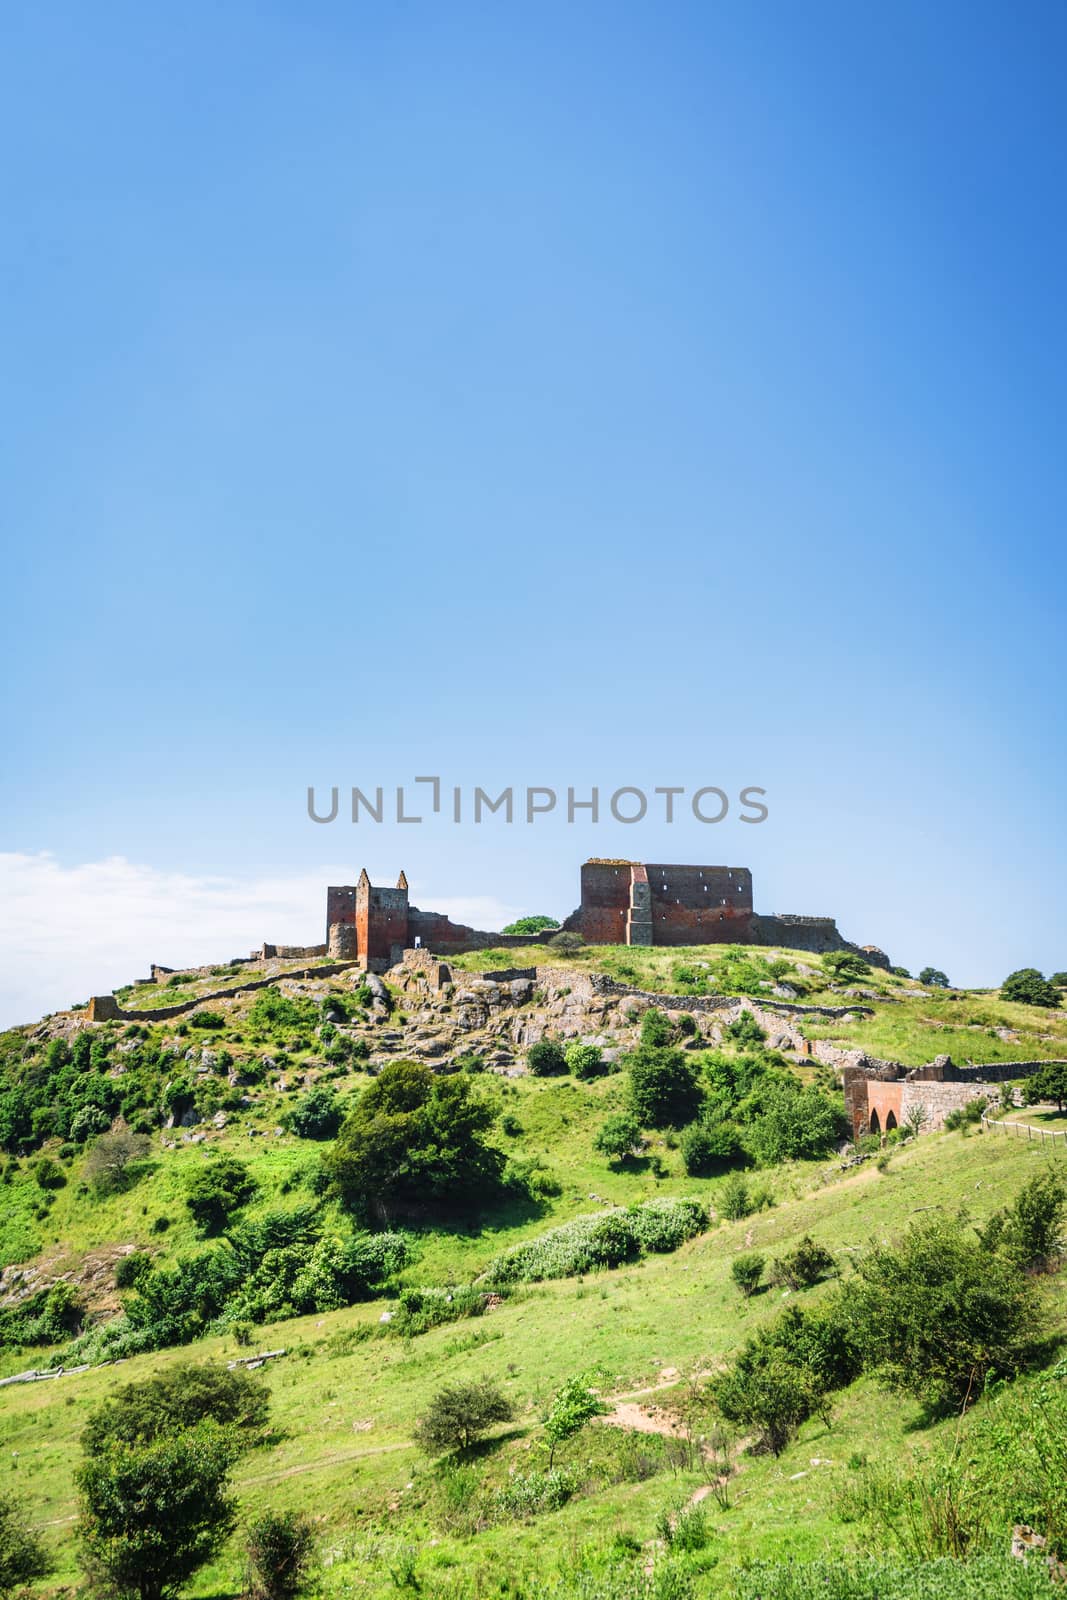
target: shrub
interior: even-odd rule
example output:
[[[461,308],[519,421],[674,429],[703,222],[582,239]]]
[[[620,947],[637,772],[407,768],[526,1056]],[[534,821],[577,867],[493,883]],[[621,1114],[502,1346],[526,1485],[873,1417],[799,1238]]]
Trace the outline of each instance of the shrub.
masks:
[[[122,1289],[135,1287],[142,1277],[152,1270],[152,1259],[146,1252],[135,1251],[121,1258],[116,1262],[114,1273],[116,1287]]]
[[[680,1146],[686,1173],[692,1176],[707,1176],[720,1171],[745,1158],[740,1131],[731,1122],[698,1122],[690,1125],[681,1135]]]
[[[453,1449],[466,1450],[493,1425],[511,1420],[514,1414],[513,1404],[491,1380],[483,1378],[475,1382],[459,1383],[445,1387],[434,1396],[426,1413],[418,1421],[414,1430],[415,1441],[429,1454],[440,1454]]]
[[[642,1126],[659,1128],[669,1126],[681,1128],[695,1120],[701,1107],[702,1093],[695,1068],[680,1050],[643,1044],[628,1058],[629,1094],[632,1110]]]
[[[731,1264],[731,1277],[734,1283],[746,1298],[752,1296],[760,1286],[765,1264],[765,1258],[760,1252],[746,1252],[734,1258]]]
[[[549,947],[560,952],[573,953],[583,948],[584,941],[580,933],[569,931],[562,931],[549,938],[547,942]]]
[[[941,970],[927,966],[920,970],[919,977],[919,982],[927,986],[946,989],[950,987],[948,976]]]
[[[1045,1008],[1057,1008],[1061,999],[1060,991],[1035,968],[1023,968],[1012,973],[1002,982],[1000,994],[1003,1000]]]
[[[623,1112],[610,1116],[601,1126],[594,1138],[594,1149],[614,1160],[622,1161],[632,1156],[641,1144],[641,1126],[631,1113]]]
[[[579,1374],[567,1380],[555,1395],[545,1423],[545,1435],[549,1445],[549,1471],[553,1467],[555,1451],[560,1444],[576,1435],[596,1416],[607,1414],[610,1409],[590,1386],[588,1374]]]
[[[823,968],[834,982],[852,982],[861,980],[871,973],[870,963],[856,953],[843,950],[825,952],[821,958]]]
[[[743,1009],[736,1021],[728,1024],[724,1030],[724,1037],[728,1039],[736,1046],[743,1049],[757,1049],[765,1043],[767,1035],[750,1011]]]
[[[812,1286],[836,1270],[835,1259],[829,1250],[805,1235],[795,1247],[773,1261],[770,1274],[770,1281],[773,1285],[798,1290]]]
[[[660,1199],[602,1213],[577,1217],[528,1241],[513,1246],[493,1259],[486,1270],[486,1281],[499,1284],[560,1278],[584,1273],[629,1259],[645,1250],[669,1251],[700,1231],[707,1224],[707,1215],[700,1203],[690,1200]]]
[[[44,1546],[30,1525],[20,1502],[10,1493],[0,1492],[0,1596],[6,1597],[32,1583],[35,1579],[46,1576],[51,1570],[52,1562]]]
[[[600,1048],[595,1045],[576,1042],[569,1045],[565,1052],[566,1069],[580,1079],[588,1079],[597,1076],[603,1069],[603,1062]]]
[[[813,1086],[800,1088],[794,1079],[773,1084],[760,1096],[758,1113],[744,1132],[745,1148],[761,1166],[771,1166],[790,1159],[818,1159],[830,1153],[844,1135],[845,1127],[842,1101]]]
[[[529,1517],[547,1511],[558,1509],[570,1499],[579,1486],[579,1480],[575,1473],[565,1469],[553,1468],[542,1473],[513,1474],[496,1493],[492,1502],[492,1509],[498,1516]]]
[[[719,1209],[725,1218],[732,1221],[740,1220],[751,1214],[755,1209],[749,1184],[740,1174],[735,1174],[725,1184],[719,1197]]]
[[[342,1113],[336,1094],[325,1085],[317,1085],[308,1091],[287,1111],[284,1121],[289,1130],[298,1137],[313,1140],[325,1140],[335,1137],[341,1125]]]
[[[1023,1366],[1031,1340],[1041,1324],[1040,1305],[1035,1288],[1012,1262],[999,1253],[991,1253],[960,1218],[917,1220],[901,1241],[873,1248],[856,1262],[856,1276],[849,1287],[847,1304],[853,1332],[887,1387],[911,1394],[933,1412],[952,1409],[978,1398],[988,1377],[1014,1375]]]
[[[81,1498],[81,1537],[87,1571],[95,1584],[121,1596],[138,1596],[142,1600],[161,1600],[176,1593],[194,1573],[218,1552],[237,1519],[227,1483],[233,1455],[225,1432],[209,1421],[183,1433],[164,1436],[141,1448],[116,1444],[102,1453],[88,1455],[76,1476]]]
[[[143,1133],[120,1130],[113,1133],[101,1134],[87,1154],[82,1168],[83,1176],[99,1196],[122,1192],[130,1186],[137,1171],[137,1164],[146,1158],[151,1148],[151,1140]]]
[[[530,1072],[539,1076],[561,1074],[567,1070],[567,1062],[563,1047],[555,1041],[544,1039],[530,1047],[527,1056],[527,1064]]]
[[[1002,1250],[1020,1269],[1049,1270],[1063,1252],[1063,1226],[1067,1205],[1067,1186],[1061,1173],[1051,1168],[1033,1176],[1021,1189],[1012,1205],[995,1213],[981,1235],[986,1248]]]
[[[61,1166],[54,1160],[47,1156],[42,1156],[33,1165],[33,1173],[34,1179],[39,1188],[46,1191],[59,1189],[67,1185],[67,1177]]]
[[[671,1044],[675,1037],[675,1029],[669,1017],[657,1007],[649,1007],[642,1016],[640,1030],[640,1039],[642,1044],[654,1048],[662,1047]]]
[[[208,1010],[203,1010],[192,1013],[188,1019],[190,1026],[196,1027],[207,1030],[220,1030],[226,1026],[226,1018],[219,1013]]]
[[[779,1455],[802,1422],[817,1411],[826,1415],[828,1394],[852,1381],[860,1370],[859,1348],[838,1300],[831,1300],[809,1312],[793,1306],[749,1338],[728,1368],[711,1381],[710,1390],[714,1402],[726,1420],[757,1430],[760,1445]]]
[[[282,1513],[266,1511],[250,1524],[246,1547],[251,1579],[248,1591],[257,1600],[293,1600],[306,1585],[314,1544],[313,1525],[307,1517],[292,1511]]]
[[[229,1369],[184,1360],[151,1377],[123,1385],[90,1414],[80,1440],[87,1455],[100,1455],[116,1444],[137,1448],[190,1430],[206,1420],[230,1431],[231,1453],[254,1447],[266,1426],[270,1411],[270,1391],[262,1380],[240,1368]]]
[[[963,1107],[959,1107],[950,1112],[945,1116],[943,1126],[947,1131],[955,1131],[981,1122],[982,1118],[988,1107],[988,1103],[984,1097],[975,1097],[967,1102]]]
[[[186,1204],[200,1232],[205,1235],[217,1234],[224,1229],[231,1215],[250,1200],[256,1191],[256,1184],[244,1164],[233,1157],[222,1154],[190,1177],[186,1186]]]

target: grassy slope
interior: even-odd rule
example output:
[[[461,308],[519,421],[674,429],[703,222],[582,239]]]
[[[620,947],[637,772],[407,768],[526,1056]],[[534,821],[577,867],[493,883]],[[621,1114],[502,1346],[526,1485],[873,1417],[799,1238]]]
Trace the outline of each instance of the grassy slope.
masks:
[[[275,1396],[279,1441],[241,1466],[244,1504],[314,1509],[334,1557],[326,1590],[372,1596],[397,1592],[381,1562],[365,1558],[419,1543],[427,1591],[439,1590],[446,1566],[458,1575],[491,1574],[487,1594],[505,1574],[540,1567],[584,1539],[623,1527],[648,1540],[661,1507],[701,1482],[701,1473],[615,1484],[534,1522],[487,1529],[470,1540],[449,1532],[435,1508],[434,1474],[409,1443],[413,1418],[442,1381],[485,1373],[501,1379],[523,1406],[521,1427],[483,1459],[490,1478],[528,1464],[539,1408],[562,1378],[596,1361],[616,1395],[650,1387],[664,1366],[689,1374],[714,1364],[779,1303],[776,1294],[741,1302],[728,1279],[730,1257],[743,1247],[776,1250],[808,1229],[841,1254],[902,1229],[921,1206],[967,1204],[979,1218],[1009,1196],[1038,1161],[1065,1157],[1010,1136],[930,1136],[895,1154],[885,1175],[869,1165],[843,1175],[835,1163],[781,1169],[769,1175],[777,1207],[743,1223],[719,1226],[678,1254],[585,1281],[541,1286],[481,1320],[438,1330],[412,1343],[375,1339],[338,1354],[335,1335],[379,1319],[381,1303],[262,1329],[261,1348],[284,1344],[294,1353],[265,1371]],[[523,1131],[499,1142],[522,1157],[539,1156],[563,1189],[539,1214],[519,1209],[478,1230],[423,1234],[419,1259],[404,1275],[413,1284],[470,1280],[500,1247],[598,1205],[591,1195],[624,1203],[652,1194],[698,1193],[713,1205],[721,1180],[687,1179],[677,1151],[660,1138],[653,1147],[662,1176],[647,1163],[616,1172],[591,1152],[592,1133],[622,1098],[624,1079],[615,1075],[587,1085],[565,1080],[480,1080]],[[270,1094],[205,1146],[158,1151],[153,1170],[130,1193],[101,1202],[69,1183],[42,1221],[28,1213],[34,1190],[25,1176],[5,1188],[7,1259],[25,1259],[31,1245],[63,1267],[104,1246],[137,1243],[170,1260],[194,1243],[181,1198],[185,1173],[212,1150],[229,1149],[248,1161],[261,1187],[249,1214],[281,1202],[282,1186],[317,1159],[317,1146],[273,1134],[286,1096]],[[726,1564],[758,1549],[804,1554],[849,1541],[849,1529],[830,1515],[831,1500],[854,1451],[894,1459],[926,1444],[929,1436],[908,1431],[908,1413],[864,1381],[841,1399],[831,1432],[813,1420],[781,1461],[743,1460],[733,1510],[712,1513]],[[809,1029],[914,1063],[946,1049],[961,1061],[1067,1054],[1067,1015],[1005,1005],[994,995],[943,997],[880,973],[868,983],[882,995],[872,1019]],[[150,1356],[54,1384],[0,1390],[0,1445],[60,1553],[59,1583],[74,1579],[70,1530],[77,1435],[88,1409],[116,1385],[183,1357],[189,1352]],[[669,990],[676,966],[707,964],[708,987],[714,989],[717,954],[701,951],[600,951],[537,961],[599,968],[645,988]],[[201,1595],[237,1593],[240,1577],[236,1543],[195,1589]],[[595,1430],[569,1449],[572,1462],[611,1453],[619,1444],[613,1430]],[[473,971],[514,964],[518,957],[485,951],[455,964]],[[232,1342],[214,1339],[195,1347],[196,1358],[220,1359],[237,1353]],[[39,1359],[4,1352],[6,1372]],[[840,1005],[842,997],[824,989],[810,999]],[[250,1000],[229,1010],[235,1032]],[[166,1234],[151,1231],[160,1214],[173,1220]],[[816,959],[783,951],[785,958],[816,968]],[[366,1078],[356,1073],[339,1087],[355,1091]],[[309,1192],[300,1184],[288,1194],[298,1204]],[[1000,1040],[996,1028],[1011,1027],[1017,1038]],[[1061,1314],[1064,1285],[1051,1286]]]
[[[574,1542],[627,1528],[642,1540],[652,1537],[657,1512],[703,1481],[700,1472],[620,1483],[527,1524],[506,1524],[466,1538],[449,1535],[435,1511],[433,1472],[409,1443],[412,1421],[440,1382],[486,1373],[500,1380],[521,1406],[521,1424],[486,1459],[488,1473],[502,1480],[511,1464],[526,1467],[539,1409],[562,1378],[596,1361],[614,1394],[638,1393],[654,1385],[664,1366],[688,1374],[709,1369],[780,1303],[776,1292],[742,1303],[728,1279],[730,1259],[741,1248],[777,1249],[807,1230],[842,1254],[900,1230],[920,1207],[968,1205],[977,1219],[1005,1200],[1048,1154],[1016,1140],[956,1135],[926,1138],[894,1155],[885,1174],[870,1165],[842,1175],[834,1165],[807,1171],[800,1196],[743,1223],[719,1225],[677,1254],[586,1280],[540,1286],[478,1321],[442,1328],[409,1343],[385,1339],[361,1343],[345,1355],[330,1352],[338,1333],[379,1316],[380,1307],[362,1307],[261,1329],[262,1348],[286,1345],[292,1354],[264,1370],[274,1394],[279,1442],[247,1460],[238,1473],[244,1506],[313,1509],[337,1558],[328,1575],[327,1592],[377,1596],[396,1592],[381,1563],[366,1565],[367,1540],[389,1553],[406,1544],[422,1546],[422,1574],[454,1565],[456,1574],[527,1572],[565,1554]],[[863,1381],[841,1399],[831,1430],[812,1420],[780,1461],[743,1459],[733,1509],[712,1514],[724,1563],[773,1550],[802,1556],[849,1543],[850,1530],[832,1515],[832,1500],[853,1452],[895,1460],[927,1445],[931,1434],[909,1431],[910,1412]],[[3,1391],[0,1442],[62,1560],[59,1581],[74,1578],[69,1537],[77,1434],[89,1409],[113,1387],[180,1359],[169,1352],[44,1385]],[[196,1583],[197,1594],[236,1594],[241,1575],[236,1545]],[[594,1433],[570,1446],[565,1459],[577,1465],[615,1443]],[[232,1342],[215,1338],[197,1347],[198,1358],[220,1359],[237,1353]],[[1055,1280],[1048,1289],[1060,1321],[1067,1284]]]

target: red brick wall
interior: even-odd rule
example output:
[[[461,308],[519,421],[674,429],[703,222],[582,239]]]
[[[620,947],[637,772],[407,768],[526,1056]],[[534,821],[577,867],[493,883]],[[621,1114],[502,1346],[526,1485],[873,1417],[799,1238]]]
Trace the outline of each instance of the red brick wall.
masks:
[[[631,893],[631,865],[627,862],[585,862],[581,869],[581,886],[580,931],[587,942],[597,944],[624,944],[626,940],[626,925]]]
[[[745,943],[750,937],[753,911],[751,874],[748,869],[707,866],[649,864],[647,870],[652,900],[653,942],[658,945],[696,945],[704,943]]]

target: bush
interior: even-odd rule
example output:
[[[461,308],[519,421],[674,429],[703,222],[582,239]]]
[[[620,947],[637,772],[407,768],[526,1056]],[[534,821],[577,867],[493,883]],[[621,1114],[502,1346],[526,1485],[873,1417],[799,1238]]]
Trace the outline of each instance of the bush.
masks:
[[[97,1195],[108,1195],[122,1192],[129,1188],[137,1172],[137,1164],[147,1157],[151,1148],[151,1141],[145,1134],[121,1130],[112,1133],[106,1133],[97,1138],[86,1156],[82,1170],[83,1176]]]
[[[52,1562],[44,1546],[30,1525],[20,1502],[10,1493],[0,1492],[0,1596],[6,1597],[48,1574],[52,1567]]]
[[[291,1511],[281,1513],[267,1511],[253,1521],[248,1531],[247,1552],[251,1581],[248,1586],[250,1594],[256,1600],[293,1600],[306,1585],[314,1544],[313,1526],[309,1519],[299,1513]]]
[[[947,1131],[956,1131],[980,1123],[988,1107],[988,1101],[983,1097],[977,1097],[970,1100],[962,1107],[956,1108],[945,1116],[943,1126]]]
[[[760,1109],[744,1132],[745,1148],[760,1165],[769,1167],[790,1159],[820,1159],[833,1151],[845,1132],[843,1105],[837,1096],[832,1097],[814,1086],[800,1088],[794,1079],[772,1085],[760,1096]]]
[[[750,1011],[746,1009],[741,1011],[739,1018],[724,1029],[724,1037],[728,1039],[736,1046],[743,1049],[757,1049],[765,1043],[767,1035]]]
[[[680,1143],[681,1153],[686,1172],[692,1176],[706,1176],[716,1173],[745,1158],[740,1131],[731,1122],[699,1123],[692,1124],[682,1132]]]
[[[270,1411],[270,1391],[262,1380],[240,1368],[231,1369],[184,1361],[148,1378],[125,1384],[91,1413],[81,1436],[82,1447],[88,1455],[101,1455],[116,1444],[136,1448],[185,1432],[206,1421],[229,1430],[231,1454],[255,1447],[267,1424]]]
[[[766,1259],[760,1252],[745,1252],[735,1258],[731,1264],[731,1277],[734,1283],[746,1298],[751,1296],[757,1291],[761,1283]]]
[[[1048,1271],[1058,1260],[1064,1248],[1063,1227],[1067,1206],[1067,1186],[1061,1173],[1051,1168],[1035,1175],[1022,1188],[1011,1206],[994,1213],[982,1234],[982,1243],[989,1249],[999,1249],[1022,1270]]]
[[[614,1160],[622,1161],[632,1156],[640,1146],[642,1134],[641,1127],[636,1118],[631,1113],[624,1112],[611,1115],[601,1126],[594,1138],[594,1149]]]
[[[950,987],[948,976],[942,970],[929,967],[924,967],[919,974],[919,982],[927,986],[945,989]]]
[[[695,1068],[680,1050],[643,1044],[628,1058],[629,1094],[632,1110],[642,1126],[661,1128],[667,1126],[681,1128],[695,1120],[702,1105],[702,1093]]]
[[[518,936],[529,936],[550,929],[555,929],[559,927],[558,921],[546,915],[536,914],[522,917],[501,929],[503,935]]]
[[[555,1041],[544,1039],[530,1047],[527,1056],[527,1064],[530,1072],[539,1076],[560,1074],[567,1071],[567,1061],[563,1047]]]
[[[812,1286],[836,1270],[835,1258],[826,1248],[805,1235],[792,1249],[773,1261],[770,1274],[770,1282],[776,1286],[799,1290]]]
[[[575,1042],[566,1047],[565,1058],[567,1070],[580,1079],[590,1079],[600,1074],[604,1067],[600,1048],[594,1045]]]
[[[493,1425],[512,1420],[515,1408],[499,1387],[486,1377],[476,1382],[459,1383],[445,1387],[434,1396],[426,1413],[418,1421],[414,1430],[415,1441],[430,1454],[440,1454],[453,1449],[466,1450]]]
[[[188,1021],[191,1026],[207,1030],[220,1030],[226,1026],[226,1018],[219,1013],[208,1010],[201,1010],[190,1015]]]
[[[847,1306],[854,1335],[888,1388],[911,1394],[933,1412],[948,1411],[978,1398],[988,1377],[1014,1375],[1023,1367],[1032,1339],[1041,1326],[1041,1310],[1036,1290],[1021,1271],[1003,1255],[992,1253],[960,1218],[915,1221],[901,1242],[874,1247],[856,1262],[856,1277],[849,1286]]]
[[[561,931],[548,939],[547,944],[551,949],[564,953],[574,953],[583,948],[584,941],[580,933],[569,931]]]
[[[493,1259],[486,1270],[487,1282],[499,1284],[535,1281],[579,1275],[635,1257],[647,1250],[659,1252],[672,1250],[707,1226],[707,1214],[697,1201],[664,1199],[641,1203],[626,1210],[619,1208],[604,1213],[582,1216],[527,1241],[513,1246]]]
[[[66,1186],[68,1180],[66,1174],[58,1163],[48,1156],[42,1156],[33,1165],[33,1174],[36,1184],[44,1191],[56,1190]]]
[[[640,1030],[641,1044],[654,1048],[666,1046],[674,1042],[675,1030],[670,1018],[662,1011],[655,1007],[649,1007],[642,1016]]]
[[[590,1386],[588,1374],[579,1374],[567,1380],[556,1393],[545,1422],[545,1435],[549,1445],[549,1471],[553,1468],[555,1451],[558,1446],[576,1435],[596,1416],[607,1414],[610,1409]]]
[[[316,1085],[303,1095],[286,1114],[284,1121],[289,1130],[298,1137],[313,1140],[326,1140],[335,1137],[341,1125],[342,1113],[336,1094],[325,1085]]]
[[[718,1197],[718,1209],[727,1220],[733,1221],[740,1220],[772,1204],[773,1200],[764,1186],[754,1187],[740,1173],[734,1173],[725,1183]]]
[[[1060,991],[1035,968],[1024,968],[1011,973],[1002,983],[1000,993],[1003,1000],[1045,1008],[1057,1008],[1061,1000]]]
[[[576,1474],[565,1469],[553,1468],[542,1473],[513,1474],[493,1497],[492,1510],[497,1516],[523,1518],[558,1509],[570,1499],[579,1487],[579,1480]]]
[[[186,1204],[200,1232],[206,1236],[222,1232],[232,1214],[251,1199],[256,1191],[256,1184],[244,1164],[233,1157],[222,1154],[190,1177],[186,1186]]]
[[[757,1430],[759,1445],[779,1455],[802,1422],[814,1413],[828,1414],[827,1397],[833,1391],[851,1382],[861,1370],[859,1348],[838,1299],[831,1299],[811,1311],[792,1306],[747,1341],[728,1368],[711,1381],[710,1393],[725,1420]]]
[[[146,1252],[135,1251],[119,1259],[116,1263],[114,1271],[115,1285],[120,1289],[135,1287],[142,1277],[152,1270],[152,1259]]]

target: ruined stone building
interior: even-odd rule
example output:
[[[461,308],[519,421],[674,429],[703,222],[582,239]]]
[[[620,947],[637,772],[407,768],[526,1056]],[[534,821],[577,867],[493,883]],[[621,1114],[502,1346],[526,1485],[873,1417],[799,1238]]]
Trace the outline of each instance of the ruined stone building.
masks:
[[[686,946],[717,943],[777,945],[818,953],[836,949],[858,950],[873,964],[888,966],[888,957],[874,946],[859,947],[844,939],[832,917],[761,915],[754,912],[751,871],[740,867],[658,864],[592,859],[581,867],[581,904],[563,923],[563,931],[578,933],[589,944]],[[405,949],[421,947],[445,954],[492,947],[502,948],[547,942],[557,929],[532,936],[505,935],[454,924],[446,914],[423,911],[410,904],[406,877],[401,871],[395,887],[374,886],[364,868],[356,885],[328,887],[325,953],[334,958],[356,960],[371,970],[383,971],[400,961]]]

